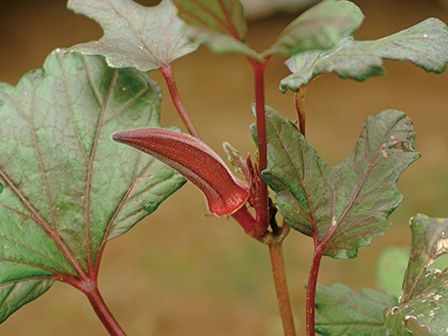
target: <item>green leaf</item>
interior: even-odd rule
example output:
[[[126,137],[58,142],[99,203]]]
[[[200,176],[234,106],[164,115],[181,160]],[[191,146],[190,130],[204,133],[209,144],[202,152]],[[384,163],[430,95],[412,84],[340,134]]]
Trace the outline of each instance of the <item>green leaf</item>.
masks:
[[[420,155],[413,149],[415,134],[410,119],[402,112],[389,110],[368,118],[357,144],[352,154],[333,169],[321,159],[316,151],[306,140],[294,124],[284,119],[275,110],[267,109],[268,151],[268,169],[263,172],[263,178],[276,194],[277,207],[290,226],[306,235],[316,237],[318,242],[324,246],[324,254],[336,258],[352,258],[356,256],[359,247],[369,245],[375,236],[381,235],[388,225],[387,218],[403,199],[396,185],[399,175]]]
[[[114,144],[110,135],[119,130],[144,126],[159,127],[160,89],[142,73],[132,69],[115,70],[108,67],[102,57],[84,57],[78,54],[57,50],[47,58],[43,70],[37,70],[24,76],[16,87],[0,84],[0,99],[3,103],[0,109],[0,133],[2,137],[0,144],[0,181],[5,187],[0,197],[0,285],[6,298],[11,284],[23,282],[5,304],[0,299],[0,315],[5,317],[23,304],[44,292],[51,280],[61,280],[61,275],[76,276],[91,266],[97,266],[107,240],[122,234],[144,217],[155,210],[160,203],[184,183],[184,179],[155,159],[128,148]],[[25,280],[39,280],[29,283]]]
[[[357,293],[345,285],[340,284],[336,284],[330,287],[326,287],[319,285],[316,294],[316,309],[317,313],[316,322],[316,332],[323,336],[382,336],[386,335],[385,320],[385,312],[397,303],[396,298],[380,292],[369,289],[363,289],[360,294]]]
[[[247,31],[247,24],[244,17],[243,8],[239,0],[172,0],[179,10],[179,15],[189,26],[187,30],[188,36],[193,40],[201,44],[205,44],[213,52],[218,54],[233,53],[244,55],[260,61],[265,60],[262,56],[248,46],[244,41]]]
[[[0,285],[0,323],[4,322],[7,318],[24,305],[32,301],[46,292],[52,285],[54,281],[44,280],[30,280],[26,281],[19,281]]]
[[[243,8],[239,0],[173,0],[179,11],[179,16],[188,24],[193,26],[212,29],[212,30],[223,33],[232,35],[237,39],[242,40],[245,38],[247,31],[247,24],[243,12]]]
[[[150,7],[143,6],[131,0],[97,0],[93,1],[87,0],[68,0],[68,7],[74,11],[92,18],[100,24],[104,31],[103,37],[98,41],[79,44],[72,48],[77,51],[87,55],[101,55],[105,57],[107,62],[111,67],[120,68],[133,67],[141,71],[151,71],[169,64],[175,60],[196,50],[198,45],[190,41],[186,35],[184,23],[178,18],[176,9],[170,0],[162,0],[158,6]]]
[[[448,59],[448,29],[446,24],[436,18],[430,18],[412,27],[381,39],[370,41],[357,41],[350,37],[343,40],[334,49],[327,51],[312,51],[296,55],[285,62],[293,74],[282,80],[280,84],[280,90],[284,93],[287,89],[297,91],[317,76],[324,73],[334,72],[342,78],[348,78],[363,81],[370,77],[384,74],[383,59],[403,61],[408,60],[429,72],[440,73],[445,70]]]
[[[441,270],[431,267],[437,258],[448,253],[448,219],[430,218],[424,215],[418,215],[411,220],[412,242],[411,254],[405,277],[403,289],[399,304],[389,311],[387,322],[389,332],[394,335],[405,335],[411,331],[416,335],[426,335],[435,336],[448,335],[448,330],[446,317],[448,316],[448,269]]]
[[[324,0],[319,3],[302,14],[286,27],[277,39],[274,45],[265,53],[270,55],[275,54],[279,54],[285,56],[290,56],[308,50],[326,50],[334,47],[344,38],[353,34],[360,26],[364,20],[364,16],[360,9],[352,2],[343,0]]]
[[[406,269],[409,257],[409,251],[405,248],[397,248],[395,247],[386,249],[382,254],[379,261],[377,278],[378,286],[380,289],[389,294],[399,297],[402,290],[403,279]]]
[[[187,30],[190,37],[191,38],[198,43],[207,45],[207,46],[213,53],[218,54],[237,54],[241,55],[248,56],[261,62],[265,59],[259,54],[242,41],[237,40],[231,36],[206,29],[197,29],[193,28]]]

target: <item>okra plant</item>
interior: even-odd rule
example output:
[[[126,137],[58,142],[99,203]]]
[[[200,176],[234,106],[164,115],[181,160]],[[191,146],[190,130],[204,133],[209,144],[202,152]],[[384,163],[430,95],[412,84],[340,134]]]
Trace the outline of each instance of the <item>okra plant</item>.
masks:
[[[110,335],[126,335],[106,305],[98,289],[97,278],[107,241],[123,235],[189,180],[204,194],[209,212],[216,216],[232,216],[248,236],[269,248],[284,335],[316,335],[448,335],[448,268],[437,269],[432,263],[448,252],[448,220],[416,215],[411,221],[412,239],[411,250],[400,297],[369,289],[357,293],[345,285],[317,286],[320,262],[324,256],[340,259],[356,258],[360,247],[367,246],[390,226],[388,218],[404,198],[396,187],[399,176],[421,155],[414,149],[415,133],[410,118],[400,111],[386,110],[368,118],[351,155],[334,168],[325,162],[306,137],[306,115],[304,105],[307,85],[318,75],[334,72],[342,78],[362,81],[384,73],[383,60],[408,60],[428,72],[443,73],[448,62],[448,27],[441,20],[431,18],[400,32],[373,41],[359,41],[352,38],[365,17],[354,3],[344,0],[324,0],[300,15],[286,27],[269,49],[262,52],[252,49],[245,41],[247,26],[239,0],[163,0],[156,6],[146,7],[129,0],[68,0],[68,8],[96,20],[105,32],[100,40],[77,45],[67,50],[56,49],[48,57],[42,69],[27,73],[16,86],[0,84],[0,321],[4,321],[19,308],[45,293],[57,281],[71,285],[85,295]],[[252,108],[256,121],[250,128],[257,152],[244,157],[228,143],[224,144],[230,164],[241,177],[237,178],[224,161],[200,137],[182,102],[171,67],[173,61],[196,51],[202,44],[217,54],[235,53],[253,69],[255,102]],[[291,228],[311,237],[314,243],[314,253],[306,289],[306,326],[295,326],[288,291],[282,253],[282,243]],[[290,121],[265,103],[265,70],[272,57],[284,57],[292,74],[280,81],[280,91],[294,93],[297,121]],[[172,100],[189,135],[175,128],[162,128],[159,123],[161,94],[158,84],[146,76],[153,71],[160,71],[167,83]]]

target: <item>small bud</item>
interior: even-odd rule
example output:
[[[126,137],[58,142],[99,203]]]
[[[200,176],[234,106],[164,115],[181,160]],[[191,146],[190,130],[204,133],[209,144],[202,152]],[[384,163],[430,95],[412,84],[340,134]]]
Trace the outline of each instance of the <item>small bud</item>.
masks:
[[[163,162],[177,171],[198,187],[203,193],[207,199],[209,212],[217,216],[225,216],[232,215],[245,204],[249,196],[249,192],[232,174],[221,159],[213,150],[200,140],[187,134],[170,130],[154,128],[142,129],[120,132],[113,135],[115,141],[129,145],[147,153],[153,156]]]

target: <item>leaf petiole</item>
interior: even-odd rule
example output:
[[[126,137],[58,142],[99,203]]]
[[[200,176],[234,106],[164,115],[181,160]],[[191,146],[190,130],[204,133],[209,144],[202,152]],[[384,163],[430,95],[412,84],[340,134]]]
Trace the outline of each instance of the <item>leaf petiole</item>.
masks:
[[[88,299],[91,305],[98,317],[101,321],[106,329],[107,329],[111,336],[126,336],[126,334],[117,321],[109,309],[104,300],[101,294],[98,289],[97,285],[94,280],[88,283],[88,286],[85,286],[81,289]]]
[[[294,94],[294,98],[295,108],[297,113],[298,119],[299,129],[303,136],[306,137],[306,112],[304,104],[304,102],[306,91],[306,87],[302,87],[299,91]]]
[[[316,246],[309,275],[306,293],[306,324],[307,336],[315,336],[315,308],[316,290],[319,270],[321,261],[323,254],[323,250],[320,244]]]
[[[181,118],[189,133],[195,137],[200,138],[198,133],[188,113],[185,108],[177,87],[172,70],[171,66],[172,65],[168,64],[161,67],[160,70],[166,82],[173,102]]]

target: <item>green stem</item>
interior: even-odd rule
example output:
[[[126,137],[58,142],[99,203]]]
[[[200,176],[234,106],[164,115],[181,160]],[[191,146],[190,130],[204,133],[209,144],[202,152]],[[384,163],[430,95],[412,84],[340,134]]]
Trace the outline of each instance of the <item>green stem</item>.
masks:
[[[282,242],[273,241],[269,246],[269,250],[272,268],[272,270],[276,291],[280,314],[282,321],[283,328],[285,336],[295,336],[296,334],[293,315],[290,300],[285,271],[284,261],[283,259]]]

